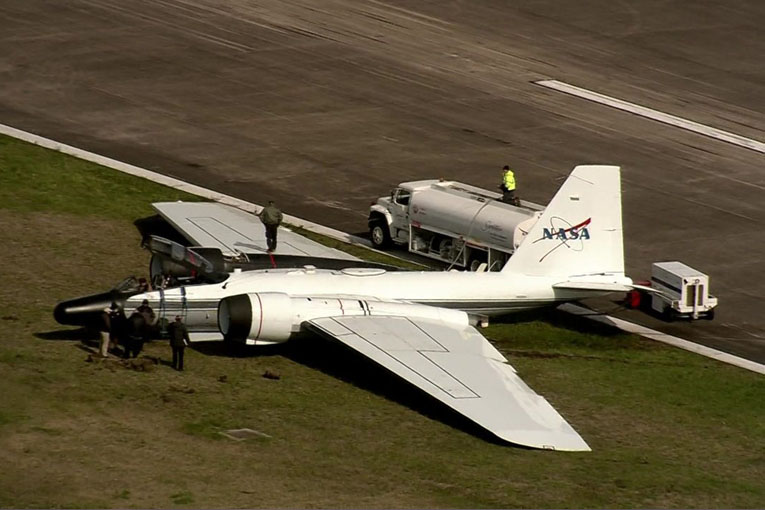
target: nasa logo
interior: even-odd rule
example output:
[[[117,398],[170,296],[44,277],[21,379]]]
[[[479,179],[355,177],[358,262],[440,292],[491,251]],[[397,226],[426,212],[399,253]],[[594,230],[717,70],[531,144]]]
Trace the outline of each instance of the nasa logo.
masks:
[[[553,239],[562,241],[582,239],[583,240],[590,240],[590,235],[588,229],[585,227],[581,229],[565,229],[561,228],[557,230],[549,229],[545,227],[543,230],[543,239]]]
[[[576,225],[567,228],[543,227],[543,240],[555,240],[564,242],[571,240],[589,240],[590,236],[588,226],[591,222],[591,218],[588,219]]]
[[[550,218],[550,227],[543,227],[542,236],[533,242],[543,242],[551,240],[556,241],[552,245],[548,244],[546,248],[547,252],[538,261],[543,262],[549,255],[557,251],[562,245],[568,249],[576,252],[580,252],[584,250],[585,245],[583,241],[590,240],[590,235],[588,227],[591,222],[591,217],[575,225],[571,225],[569,221],[559,217],[554,216]]]

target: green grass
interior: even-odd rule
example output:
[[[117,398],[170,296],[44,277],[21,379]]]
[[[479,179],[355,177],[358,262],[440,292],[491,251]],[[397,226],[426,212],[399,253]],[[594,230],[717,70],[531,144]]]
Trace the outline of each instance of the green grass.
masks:
[[[172,201],[176,200],[199,201],[199,197],[162,186],[66,155],[39,148],[30,149],[30,145],[12,138],[0,135],[0,202],[4,209],[22,212],[36,212],[41,211],[90,217],[97,210],[101,218],[133,220],[153,213],[150,204],[157,201]]]
[[[194,501],[193,495],[188,491],[181,491],[170,496],[171,500],[177,505],[187,505],[193,503]]]
[[[87,361],[93,340],[82,331],[65,328],[52,321],[51,310],[60,299],[102,290],[128,274],[146,274],[149,256],[138,247],[139,235],[130,222],[151,213],[150,201],[186,199],[178,192],[0,136],[0,222],[4,227],[5,247],[0,252],[0,462],[0,506],[5,507],[449,507],[670,507],[674,508],[761,507],[765,498],[765,385],[761,376],[555,312],[511,317],[484,330],[532,388],[546,397],[592,446],[593,453],[569,454],[521,449],[490,442],[453,414],[344,348],[313,338],[272,348],[235,354],[217,346],[187,350],[186,371],[180,374],[167,367],[171,349],[161,341],[147,344],[146,353],[164,361],[151,372],[131,372],[115,362]],[[235,442],[220,436],[220,430],[246,427],[268,433],[272,439]],[[279,381],[262,377],[266,370],[280,374]]]

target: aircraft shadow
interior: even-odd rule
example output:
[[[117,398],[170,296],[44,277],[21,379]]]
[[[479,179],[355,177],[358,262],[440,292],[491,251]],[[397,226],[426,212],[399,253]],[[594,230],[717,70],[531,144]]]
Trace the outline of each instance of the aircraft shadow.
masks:
[[[210,356],[214,356],[236,358],[254,358],[284,355],[285,344],[279,344],[268,346],[253,347],[235,343],[221,342],[204,342],[192,343],[190,348],[199,353]]]
[[[348,347],[340,343],[327,340],[317,336],[305,336],[286,343],[281,354],[294,361],[387,399],[407,407],[413,411],[489,442],[499,445],[508,445],[492,434],[418,388]]]
[[[508,444],[419,389],[351,349],[338,342],[333,342],[312,334],[307,334],[282,344],[254,348],[225,342],[210,342],[194,344],[190,347],[204,355],[244,358],[251,357],[255,358],[275,356],[283,356],[291,360],[372,393],[405,406],[416,412],[497,445],[504,445]]]
[[[514,313],[504,316],[490,319],[490,324],[516,324],[535,321],[543,321],[560,328],[575,331],[579,333],[594,334],[602,336],[612,336],[624,333],[615,326],[591,320],[585,315],[576,315],[561,311],[554,308],[548,308]],[[593,311],[592,315],[600,315],[603,313]]]
[[[43,332],[37,332],[33,333],[34,337],[44,340],[80,341],[86,344],[92,343],[94,340],[96,345],[98,344],[99,335],[97,331],[94,331],[87,328],[79,328],[75,329],[68,329],[54,330]]]

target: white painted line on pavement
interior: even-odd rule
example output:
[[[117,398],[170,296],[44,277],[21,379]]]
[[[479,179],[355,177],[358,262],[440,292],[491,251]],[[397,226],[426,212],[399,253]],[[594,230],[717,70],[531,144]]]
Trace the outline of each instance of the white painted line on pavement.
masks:
[[[567,303],[558,307],[559,309],[572,314],[586,317],[592,320],[613,326],[623,331],[635,334],[701,355],[719,361],[765,375],[765,365],[721,351],[695,343],[617,318],[602,314],[578,305]]]
[[[707,136],[765,154],[765,143],[739,135],[665,113],[575,86],[556,80],[540,80],[532,83],[572,95],[621,110]]]
[[[148,170],[67,145],[4,125],[0,123],[0,133],[34,144],[87,160],[118,171],[139,177],[199,196],[203,197],[250,212],[260,211],[261,206]],[[592,311],[577,305],[565,304],[557,308],[576,315],[585,315],[594,320],[612,325],[620,329],[656,340],[727,363],[760,373],[765,375],[765,366],[754,362],[668,335],[619,319],[600,314],[596,314]],[[310,231],[353,244],[369,247],[370,241],[302,219],[285,215],[286,221]],[[385,253],[397,259],[394,255]]]
[[[217,202],[232,206],[253,214],[259,212],[262,206],[249,202],[168,176],[71,146],[5,125],[0,124],[0,133],[15,138],[88,161],[128,174],[144,178],[151,181]],[[354,245],[358,245],[379,253],[387,254],[373,248],[369,240],[289,215],[284,215],[286,223]]]

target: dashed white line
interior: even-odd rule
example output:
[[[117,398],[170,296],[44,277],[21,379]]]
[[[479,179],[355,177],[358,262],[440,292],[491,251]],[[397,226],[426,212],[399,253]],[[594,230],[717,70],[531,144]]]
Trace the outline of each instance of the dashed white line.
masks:
[[[602,94],[586,89],[555,80],[540,80],[532,83],[572,95],[614,108],[674,126],[765,154],[765,143],[679,117]]]

